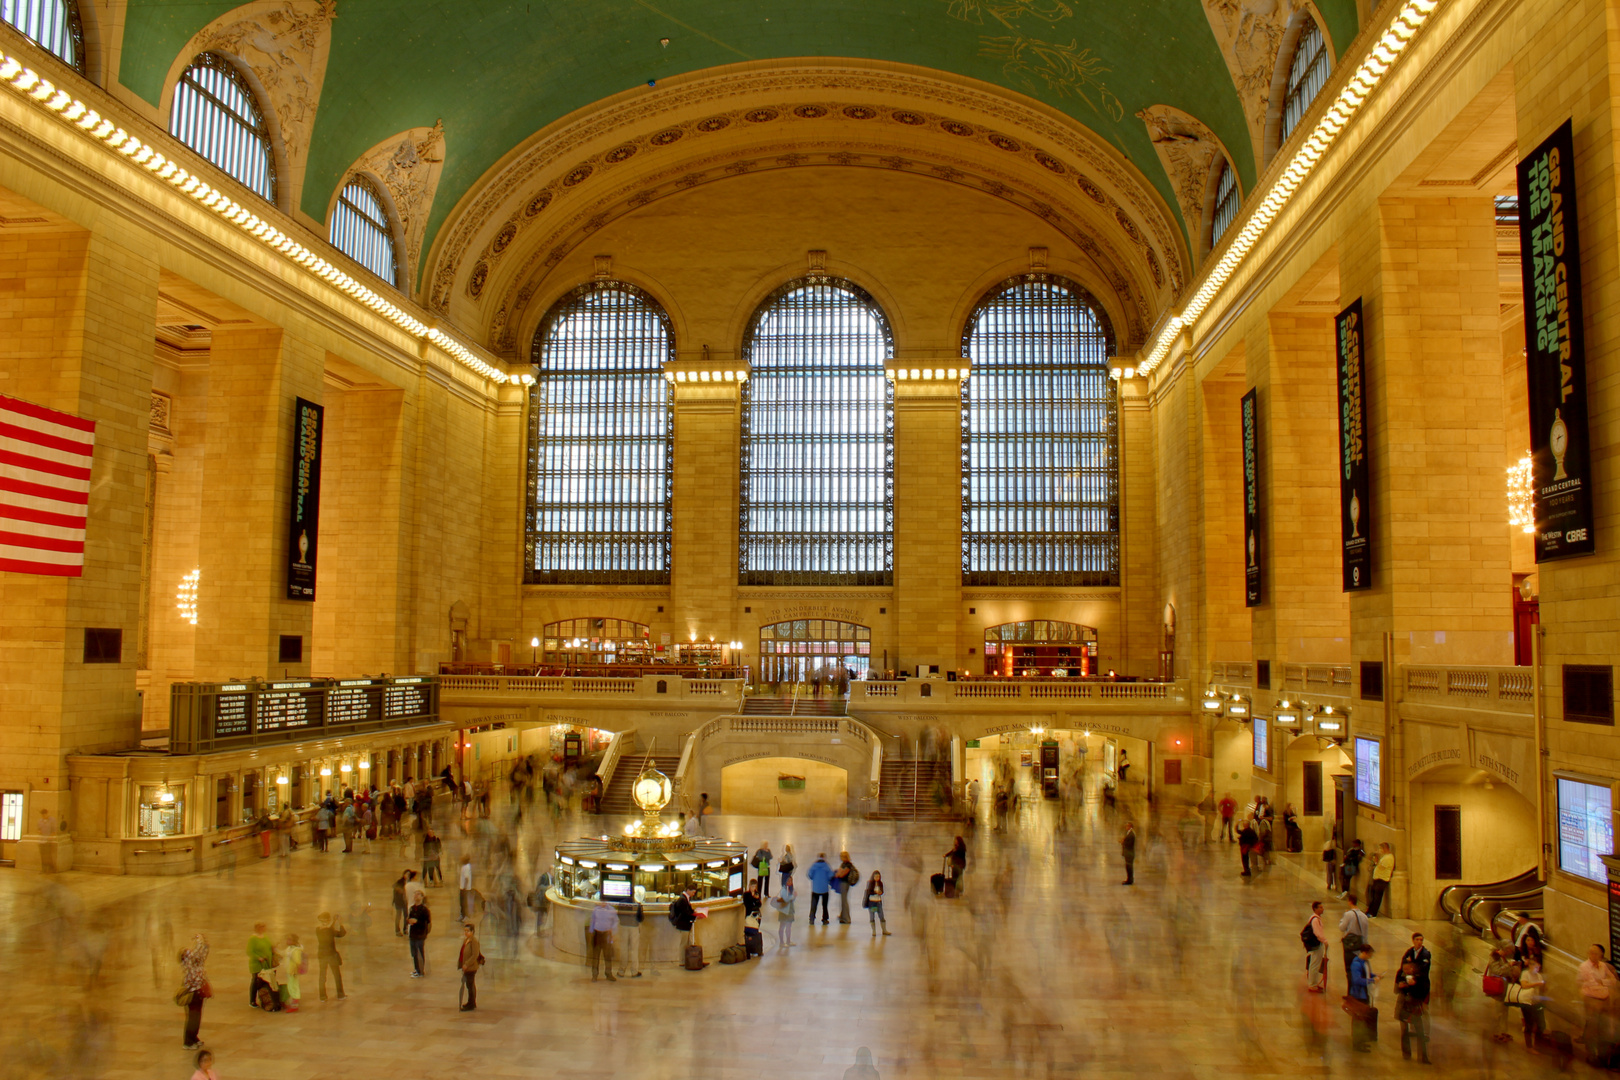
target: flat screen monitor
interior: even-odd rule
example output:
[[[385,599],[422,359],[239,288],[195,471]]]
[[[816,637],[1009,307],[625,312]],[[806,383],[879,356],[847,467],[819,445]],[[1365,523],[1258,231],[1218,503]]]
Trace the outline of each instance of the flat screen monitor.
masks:
[[[738,867],[729,872],[728,891],[731,895],[740,895],[745,889],[745,868]]]
[[[631,902],[634,898],[634,891],[632,879],[628,874],[604,874],[601,880],[601,898],[611,902]]]

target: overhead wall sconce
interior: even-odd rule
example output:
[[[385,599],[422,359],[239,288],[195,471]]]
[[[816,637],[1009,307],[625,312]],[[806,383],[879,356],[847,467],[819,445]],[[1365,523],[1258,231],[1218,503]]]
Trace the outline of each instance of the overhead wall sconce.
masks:
[[[318,773],[323,777],[328,777],[332,775],[332,769],[328,766],[322,766]]]
[[[1205,712],[1218,712],[1222,710],[1223,706],[1223,700],[1221,695],[1212,688],[1205,691],[1202,701],[1202,707]]]
[[[1234,697],[1226,708],[1226,716],[1246,722],[1250,716],[1249,704],[1241,698]]]
[[[1276,702],[1273,720],[1278,726],[1297,727],[1301,722],[1302,710],[1286,699],[1281,699]]]
[[[957,367],[935,368],[903,368],[899,367],[887,368],[885,372],[886,377],[893,381],[958,381],[967,379],[970,375],[970,365],[962,365]]]
[[[1110,369],[1109,373],[1111,378],[1116,381],[1127,380],[1135,378],[1137,374],[1137,368],[1128,366],[1126,367],[1116,367]]]
[[[674,383],[745,382],[749,377],[748,369],[726,369],[711,371],[707,370],[695,371],[677,370],[664,372],[666,381]]]
[[[1031,734],[1037,737],[1044,736],[1046,730],[1043,725],[1036,724],[1029,729]]]
[[[277,776],[275,782],[278,786],[285,786],[289,784],[289,778],[284,774]]]

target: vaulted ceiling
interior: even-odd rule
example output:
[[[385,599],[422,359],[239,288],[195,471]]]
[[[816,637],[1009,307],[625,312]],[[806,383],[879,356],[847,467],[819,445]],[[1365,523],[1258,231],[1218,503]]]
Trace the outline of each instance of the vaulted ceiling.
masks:
[[[1244,53],[1263,49],[1298,0],[530,0],[339,0],[302,191],[302,210],[323,221],[332,190],[364,152],[398,132],[444,122],[446,160],[428,226],[427,247],[461,198],[506,154],[544,126],[596,101],[629,90],[658,95],[647,82],[743,61],[815,57],[886,60],[971,78],[1023,94],[1066,114],[1119,150],[1178,212],[1177,197],[1139,112],[1165,105],[1196,117],[1222,140],[1247,188],[1256,174],[1251,127],[1238,83],[1271,72],[1243,71]],[[177,56],[206,25],[240,6],[230,0],[128,0],[118,81],[155,106]],[[1356,33],[1355,0],[1317,0],[1331,38],[1341,49]]]

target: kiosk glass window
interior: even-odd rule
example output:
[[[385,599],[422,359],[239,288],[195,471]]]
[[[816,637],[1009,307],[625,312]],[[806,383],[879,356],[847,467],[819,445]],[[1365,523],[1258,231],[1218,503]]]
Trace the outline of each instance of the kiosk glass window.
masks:
[[[1269,771],[1269,726],[1267,718],[1256,716],[1252,718],[1253,758],[1253,764],[1255,768],[1264,771]]]
[[[551,309],[536,332],[531,356],[539,372],[530,391],[529,492],[526,522],[526,581],[531,584],[667,584],[670,578],[673,397],[662,367],[674,358],[674,339],[668,316],[651,296],[623,282],[602,281],[580,286]]]
[[[962,563],[964,584],[988,586],[1117,586],[1119,582],[1118,425],[1114,386],[1107,368],[1112,336],[1101,309],[1079,285],[1045,274],[1016,277],[985,297],[968,320],[961,351],[971,363],[971,375],[963,386]]]
[[[1611,790],[1609,786],[1560,777],[1557,781],[1558,813],[1558,862],[1563,871],[1599,883],[1607,881],[1607,872],[1601,856],[1614,854]]]
[[[24,794],[19,791],[7,791],[0,794],[0,841],[15,841],[21,838],[24,803]]]
[[[1381,781],[1381,741],[1376,739],[1358,737],[1354,740],[1355,750],[1355,778],[1356,798],[1359,803],[1375,808],[1382,808]]]
[[[884,369],[894,350],[888,319],[870,296],[849,282],[815,276],[789,283],[776,291],[755,313],[743,346],[751,371],[741,390],[742,409],[739,583],[746,585],[892,585],[894,422],[893,390]]]
[[[143,786],[140,790],[138,813],[138,835],[142,837],[164,837],[178,835],[183,832],[184,811],[184,793],[182,788],[168,787]]]

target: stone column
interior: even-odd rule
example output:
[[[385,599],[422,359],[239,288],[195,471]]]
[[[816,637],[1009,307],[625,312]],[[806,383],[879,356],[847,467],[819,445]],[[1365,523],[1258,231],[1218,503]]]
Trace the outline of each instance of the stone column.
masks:
[[[1115,647],[1104,641],[1099,651],[1115,655],[1114,665],[1122,673],[1138,676],[1157,676],[1163,640],[1164,602],[1159,598],[1156,532],[1157,495],[1155,481],[1154,420],[1144,379],[1119,382],[1119,492],[1121,541],[1120,574],[1121,641]],[[1104,659],[1103,670],[1111,665]]]
[[[204,681],[308,675],[313,604],[286,599],[286,567],[294,445],[294,397],[320,402],[324,352],[274,327],[216,329],[211,347],[199,565],[201,570],[195,677]],[[279,661],[279,637],[299,634],[304,640],[303,662],[294,664]]]
[[[1385,661],[1387,691],[1396,688],[1402,664],[1511,664],[1511,571],[1503,461],[1505,453],[1498,275],[1493,204],[1489,199],[1385,198],[1352,222],[1340,245],[1341,299],[1363,298],[1372,509],[1372,588],[1350,594],[1352,654],[1354,661]],[[1384,809],[1361,808],[1358,832],[1372,852],[1382,840],[1392,843],[1400,869],[1391,887],[1392,914],[1406,915],[1407,828],[1428,826],[1407,820],[1402,733],[1386,703],[1355,701],[1351,734],[1382,737]]]
[[[150,254],[123,248],[100,234],[66,227],[8,232],[0,241],[0,393],[96,422],[83,572],[80,577],[0,573],[0,598],[7,615],[0,623],[0,715],[12,718],[0,747],[0,787],[27,792],[22,841],[15,848],[19,868],[70,869],[73,815],[66,778],[66,754],[120,750],[138,743],[141,720],[135,679],[158,269]],[[124,638],[121,663],[83,665],[83,636],[85,627],[120,629]]]
[[[961,385],[956,379],[895,381],[894,530],[893,581],[898,613],[897,649],[900,662],[909,669],[921,664],[938,665],[942,672],[967,666],[967,658],[956,655],[957,624],[962,613],[961,502],[961,460],[962,446]]]
[[[738,540],[740,413],[740,383],[722,381],[720,369],[701,371],[715,381],[697,381],[700,368],[687,364],[683,369],[690,380],[671,384],[675,396],[673,530],[670,596],[674,642],[685,642],[692,633],[700,640],[731,640],[737,636],[732,623],[738,576]],[[744,642],[744,650],[757,666],[757,642]]]

